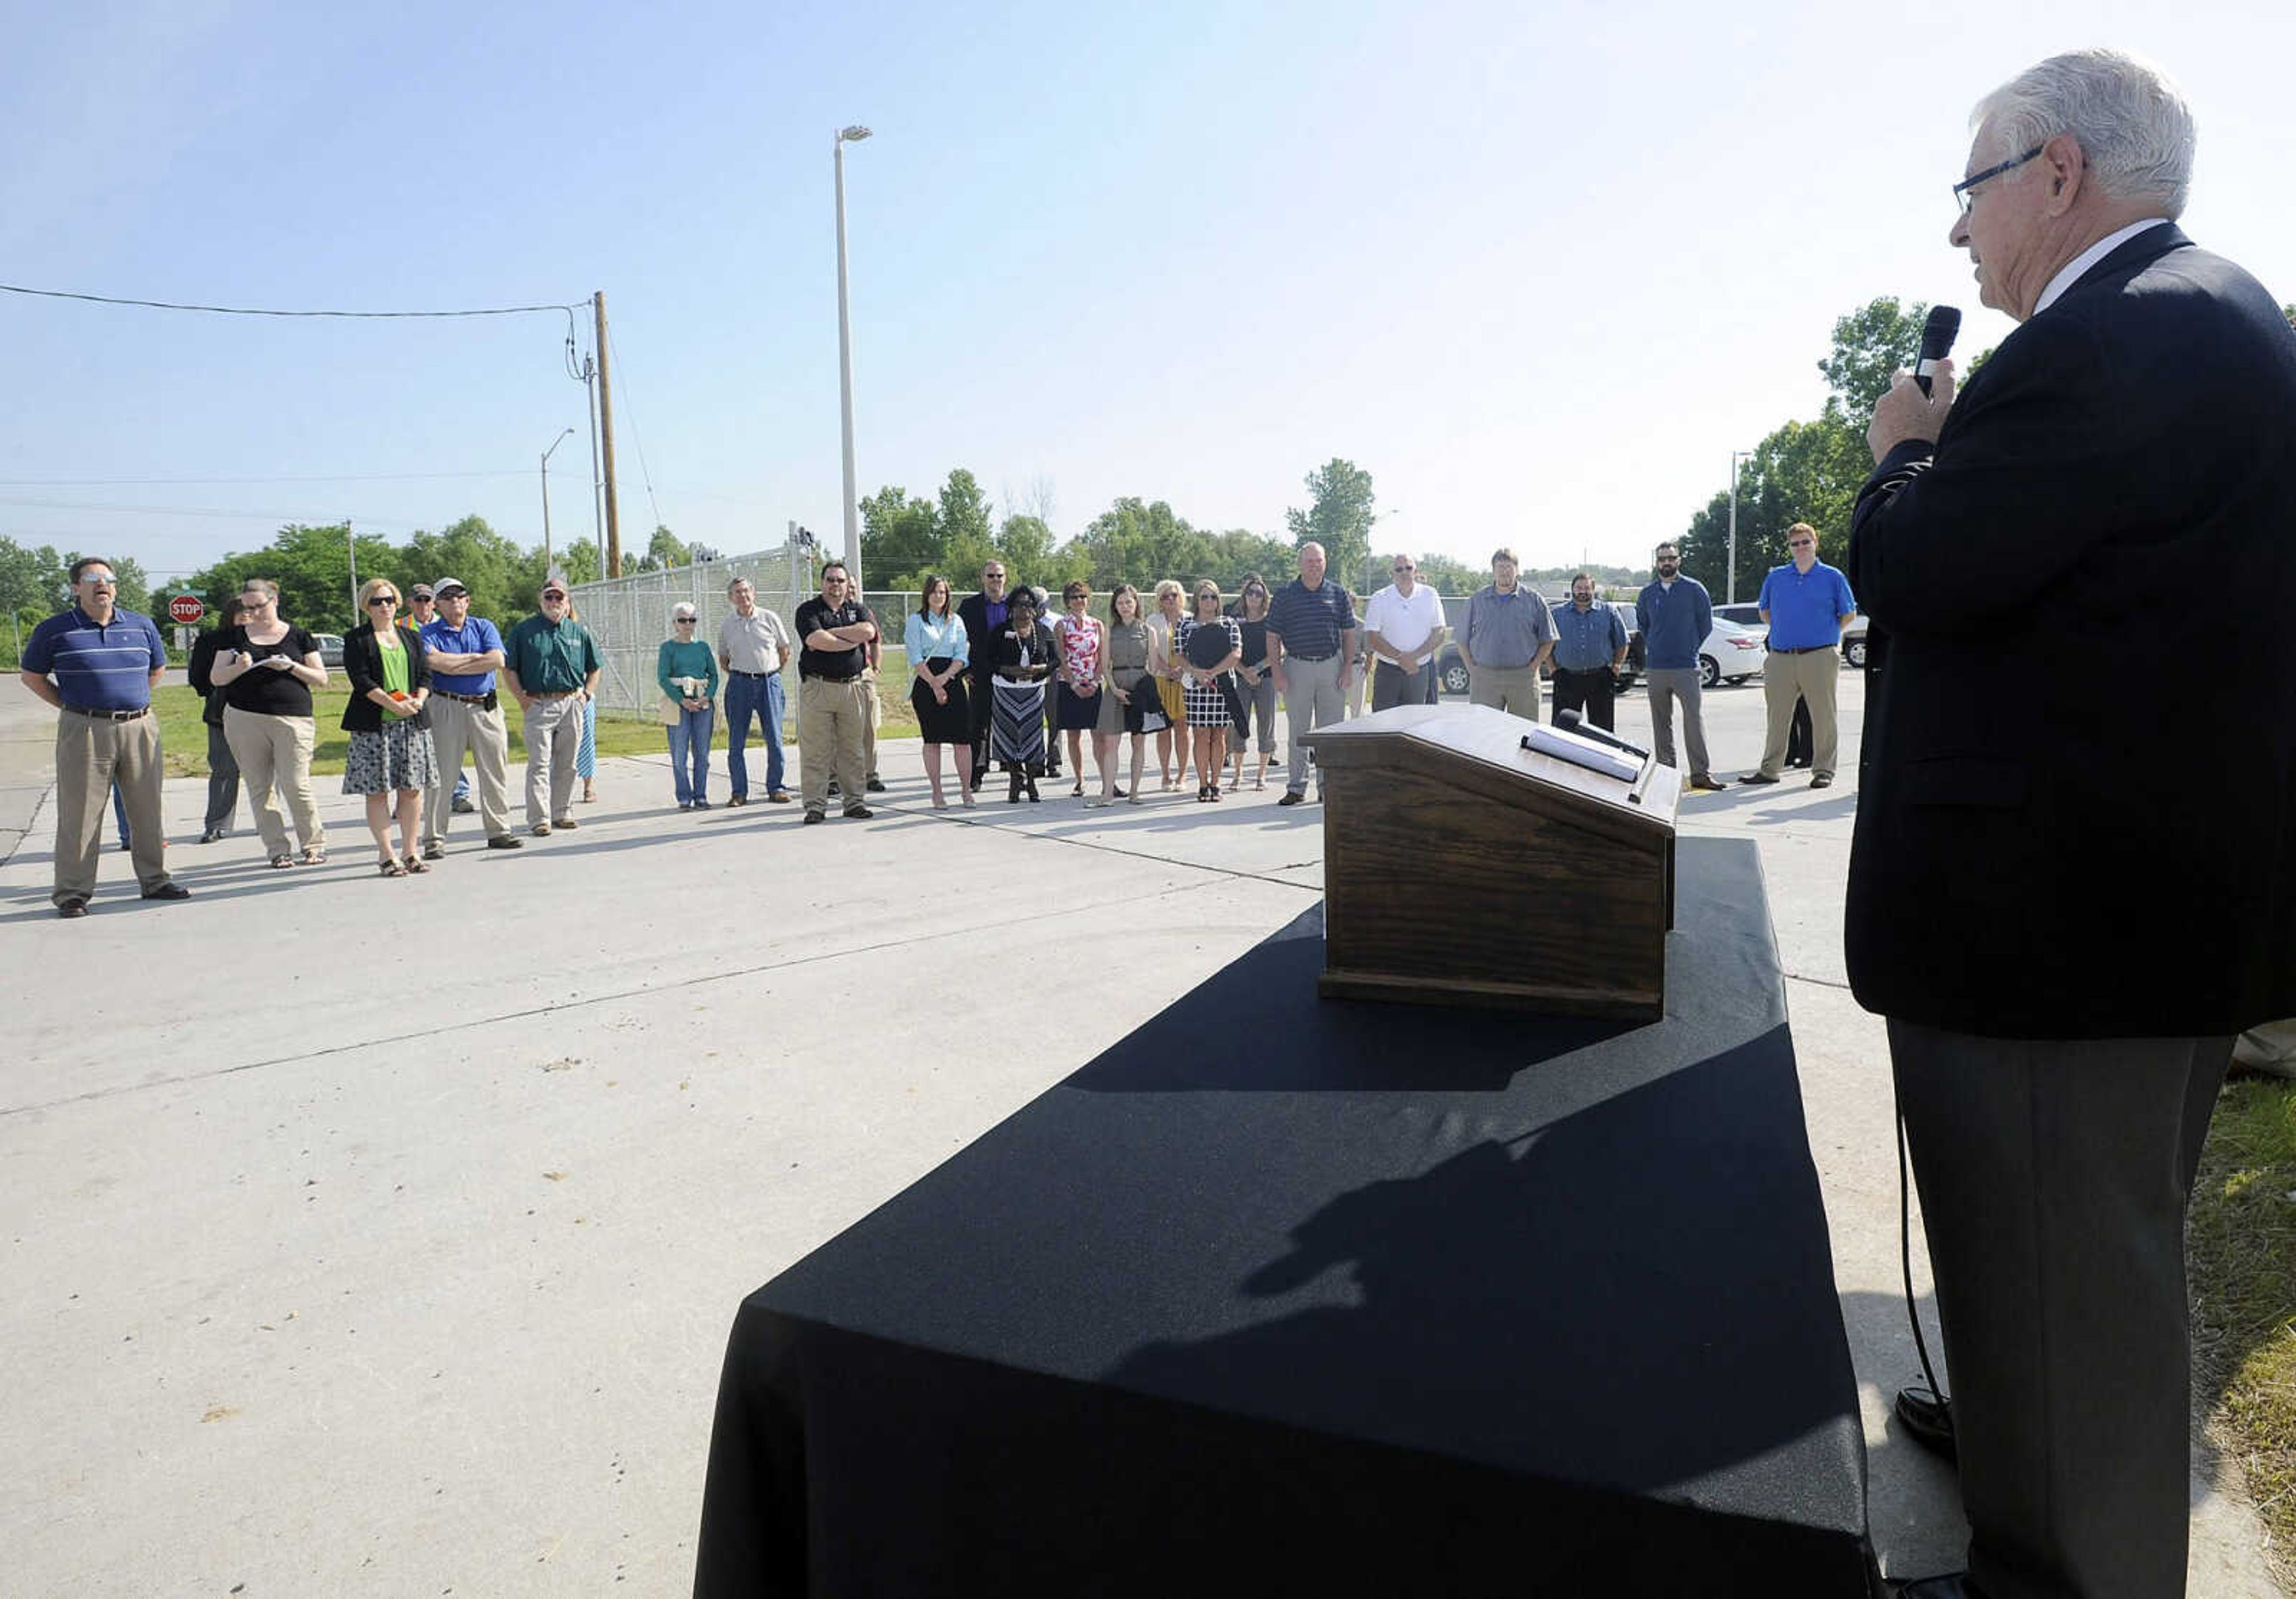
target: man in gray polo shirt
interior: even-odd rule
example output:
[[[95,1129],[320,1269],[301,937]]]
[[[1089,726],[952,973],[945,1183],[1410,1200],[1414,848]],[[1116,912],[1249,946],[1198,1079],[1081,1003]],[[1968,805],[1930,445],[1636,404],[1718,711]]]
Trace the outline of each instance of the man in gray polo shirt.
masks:
[[[1471,597],[1457,644],[1470,674],[1470,698],[1472,704],[1500,709],[1535,722],[1539,719],[1539,673],[1554,648],[1554,624],[1543,597],[1518,583],[1519,562],[1511,548],[1500,547],[1490,560],[1493,581]]]
[[[785,787],[783,734],[785,688],[783,675],[791,656],[789,630],[773,611],[757,606],[753,586],[749,579],[736,578],[726,590],[734,610],[720,624],[718,638],[718,665],[726,672],[726,710],[728,729],[727,758],[731,807],[749,803],[748,769],[745,756],[748,726],[753,715],[760,721],[767,751],[766,797],[774,803],[788,803],[791,797]]]

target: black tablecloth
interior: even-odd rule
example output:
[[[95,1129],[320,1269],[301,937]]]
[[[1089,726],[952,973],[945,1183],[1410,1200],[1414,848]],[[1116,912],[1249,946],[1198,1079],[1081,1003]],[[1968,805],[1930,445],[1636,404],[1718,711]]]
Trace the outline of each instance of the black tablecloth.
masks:
[[[1319,1000],[1320,908],[1305,914],[743,1303],[723,1368],[701,1525],[696,1595],[1276,1593],[1861,1595],[1867,1581],[1862,1431],[1757,858],[1751,844],[1683,840],[1665,1021],[1635,1024]]]

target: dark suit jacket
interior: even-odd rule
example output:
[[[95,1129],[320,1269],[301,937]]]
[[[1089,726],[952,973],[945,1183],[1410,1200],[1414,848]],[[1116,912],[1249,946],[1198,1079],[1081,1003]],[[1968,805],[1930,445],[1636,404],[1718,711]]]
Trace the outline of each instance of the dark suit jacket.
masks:
[[[1889,454],[1860,491],[1846,568],[1873,625],[1859,800],[1849,873],[1846,947],[1853,991],[1868,1010],[1957,1031],[2006,1037],[2213,1037],[2296,1012],[2296,336],[2260,284],[2169,226],[2131,238],[2008,338],[1959,393],[1935,447],[1911,442]]]
[[[222,692],[214,688],[211,678],[212,668],[225,629],[219,625],[202,632],[194,642],[189,653],[187,676],[188,684],[203,700],[202,721],[207,725],[220,727],[225,701]]]
[[[361,627],[345,636],[342,668],[350,682],[351,694],[340,725],[347,731],[381,731],[383,715],[381,708],[365,697],[369,690],[381,685],[381,660],[372,627]],[[399,628],[398,641],[407,652],[409,693],[428,686],[431,676],[426,650],[419,636]],[[430,727],[430,722],[427,705],[412,718],[403,718],[416,727]]]

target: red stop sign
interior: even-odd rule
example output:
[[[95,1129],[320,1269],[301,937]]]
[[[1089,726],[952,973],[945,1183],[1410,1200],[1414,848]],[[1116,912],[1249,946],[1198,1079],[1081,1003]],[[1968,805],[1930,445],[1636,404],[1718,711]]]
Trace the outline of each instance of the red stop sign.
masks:
[[[172,620],[184,625],[193,625],[201,619],[206,609],[202,602],[195,595],[185,594],[174,596],[168,603],[168,614]]]

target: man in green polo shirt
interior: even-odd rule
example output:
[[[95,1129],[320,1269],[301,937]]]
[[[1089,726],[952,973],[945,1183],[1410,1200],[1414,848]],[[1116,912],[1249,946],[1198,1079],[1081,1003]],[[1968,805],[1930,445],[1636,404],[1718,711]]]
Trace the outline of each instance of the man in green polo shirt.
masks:
[[[503,676],[522,707],[528,758],[526,779],[527,821],[533,836],[545,837],[555,828],[571,831],[576,825],[570,808],[584,704],[594,693],[603,664],[600,652],[586,626],[570,617],[567,590],[555,578],[546,580],[539,594],[540,612],[520,622],[507,637]],[[548,809],[544,805],[545,773],[548,790]]]

